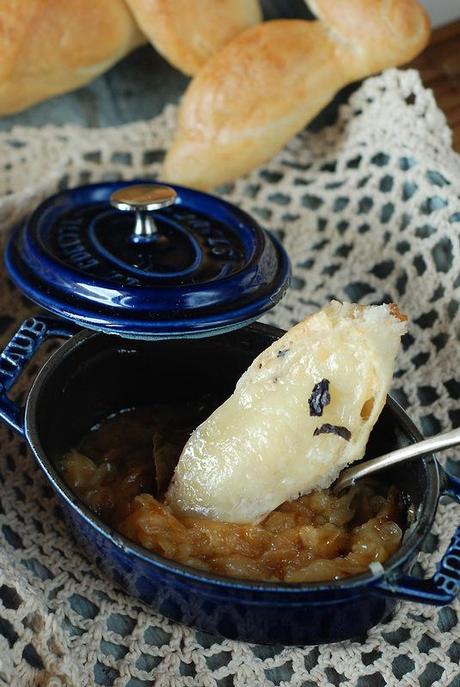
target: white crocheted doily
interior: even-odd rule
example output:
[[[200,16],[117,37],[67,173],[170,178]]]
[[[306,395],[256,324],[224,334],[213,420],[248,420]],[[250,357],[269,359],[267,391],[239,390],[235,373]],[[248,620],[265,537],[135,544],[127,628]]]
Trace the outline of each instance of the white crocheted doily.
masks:
[[[460,424],[459,294],[460,158],[451,150],[451,135],[430,91],[424,89],[416,72],[392,70],[366,81],[340,110],[337,124],[318,133],[304,132],[264,168],[221,190],[222,196],[239,205],[281,236],[292,260],[294,277],[290,293],[265,319],[286,328],[332,298],[370,303],[393,300],[410,316],[411,326],[395,379],[396,393],[426,435]],[[8,687],[112,685],[118,687],[271,687],[275,685],[286,687],[379,687],[401,685],[428,687],[460,687],[459,668],[460,647],[459,602],[442,609],[403,602],[389,622],[371,630],[367,637],[331,646],[283,648],[255,646],[205,635],[165,619],[114,587],[78,550],[60,516],[55,499],[22,442],[3,426],[0,433],[0,684]],[[75,127],[18,128],[0,136],[0,225],[7,228],[57,188],[105,179],[157,177],[173,128],[175,109],[170,106],[155,120],[112,129],[90,130]],[[441,505],[434,528],[419,559],[419,573],[432,574],[437,559],[447,545],[460,514],[455,503]],[[32,308],[1,273],[0,326],[3,342]],[[38,359],[29,371],[35,374]]]

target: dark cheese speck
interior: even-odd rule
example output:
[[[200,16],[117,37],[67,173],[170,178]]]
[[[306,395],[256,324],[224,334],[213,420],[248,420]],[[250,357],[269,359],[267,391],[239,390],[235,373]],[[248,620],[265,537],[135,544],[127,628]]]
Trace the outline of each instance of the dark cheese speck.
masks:
[[[283,349],[278,350],[277,355],[278,358],[284,357],[287,353],[289,349],[287,348]]]
[[[313,387],[312,393],[309,399],[310,416],[315,416],[319,417],[322,416],[324,407],[328,405],[331,399],[329,391],[329,380],[323,379]]]
[[[334,425],[326,423],[319,427],[314,430],[313,435],[317,436],[321,434],[328,433],[337,435],[344,439],[344,440],[349,441],[351,437],[351,432],[346,427]]]

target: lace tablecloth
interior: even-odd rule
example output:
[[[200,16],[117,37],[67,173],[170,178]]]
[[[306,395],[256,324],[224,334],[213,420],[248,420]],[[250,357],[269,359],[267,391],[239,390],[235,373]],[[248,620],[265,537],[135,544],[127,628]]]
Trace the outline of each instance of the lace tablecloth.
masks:
[[[394,383],[396,393],[426,435],[460,424],[459,338],[460,334],[459,296],[460,158],[452,152],[449,130],[429,91],[423,89],[417,73],[392,70],[366,81],[341,110],[336,124],[318,133],[303,132],[268,166],[221,190],[222,195],[254,215],[266,227],[279,233],[292,259],[294,276],[291,291],[266,319],[286,328],[332,298],[370,303],[394,300],[411,318],[410,333],[400,357]],[[390,620],[355,641],[315,647],[262,647],[213,637],[176,624],[155,613],[109,583],[77,549],[57,507],[57,503],[22,442],[5,428],[0,428],[0,685],[7,687],[112,685],[116,687],[316,687],[379,687],[401,685],[428,687],[460,687],[459,665],[460,647],[459,603],[442,608],[403,603]],[[157,177],[172,131],[176,109],[169,106],[159,118],[115,129],[86,130],[76,127],[15,130],[0,137],[0,223],[5,229],[55,189],[101,179]],[[430,574],[452,534],[460,510],[454,503],[441,505],[434,528],[419,557],[418,573]],[[0,324],[3,341],[32,308],[1,275]],[[38,359],[28,372],[36,373]]]

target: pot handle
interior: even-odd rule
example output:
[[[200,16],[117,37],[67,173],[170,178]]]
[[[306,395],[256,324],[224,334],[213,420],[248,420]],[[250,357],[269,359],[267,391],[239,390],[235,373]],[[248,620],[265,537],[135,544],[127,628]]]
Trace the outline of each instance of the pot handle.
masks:
[[[428,579],[420,579],[410,575],[398,575],[377,581],[375,588],[384,594],[406,600],[429,604],[444,605],[451,603],[460,589],[460,526],[459,526],[442,558],[438,564],[434,576]],[[448,496],[460,502],[460,479],[448,473],[439,466],[441,473],[441,495]]]
[[[68,338],[79,330],[76,326],[48,316],[36,316],[24,321],[0,354],[0,417],[10,428],[24,436],[24,408],[20,407],[7,396],[7,392],[12,388],[28,363],[42,344],[48,339],[53,337]]]

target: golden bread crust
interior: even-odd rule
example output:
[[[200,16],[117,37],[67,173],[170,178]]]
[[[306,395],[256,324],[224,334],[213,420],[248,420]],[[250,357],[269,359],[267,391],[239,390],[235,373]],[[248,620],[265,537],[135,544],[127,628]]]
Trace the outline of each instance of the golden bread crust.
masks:
[[[392,315],[397,319],[402,322],[406,322],[408,321],[408,317],[400,311],[398,305],[394,303],[390,303],[392,304],[389,304],[389,310],[391,314]]]
[[[174,66],[187,74],[195,74],[215,52],[241,31],[263,20],[258,0],[126,0],[140,27],[157,51],[161,54]]]
[[[429,36],[429,23],[425,12],[416,0],[314,0],[310,6],[321,20],[310,22],[295,20],[274,20],[248,29],[234,38],[208,61],[189,86],[181,103],[178,130],[165,162],[164,177],[169,181],[205,189],[230,181],[269,160],[325,106],[342,86],[385,68],[404,63],[416,55],[427,43]]]
[[[405,63],[412,59],[427,45],[430,35],[430,22],[426,12],[420,3],[414,0],[309,0],[308,5],[315,15],[330,31],[333,38],[347,46],[355,69],[362,72],[361,77],[376,71]]]
[[[30,0],[5,0],[0,8],[0,114],[7,114],[18,111],[48,97],[75,89],[99,75],[144,40],[123,0]]]
[[[339,55],[341,47],[330,41],[326,31],[319,22],[307,22],[300,20],[273,20],[248,29],[237,36],[208,61],[189,86],[181,103],[176,136],[166,158],[164,172],[164,179],[204,189],[223,183],[240,175],[270,159],[277,151],[330,101],[331,91],[336,92],[347,79],[341,68],[347,68]]]

